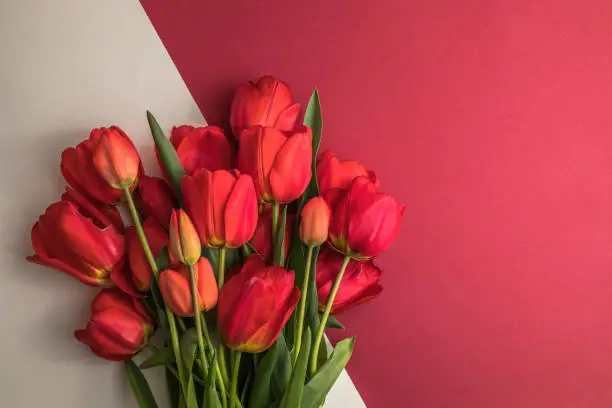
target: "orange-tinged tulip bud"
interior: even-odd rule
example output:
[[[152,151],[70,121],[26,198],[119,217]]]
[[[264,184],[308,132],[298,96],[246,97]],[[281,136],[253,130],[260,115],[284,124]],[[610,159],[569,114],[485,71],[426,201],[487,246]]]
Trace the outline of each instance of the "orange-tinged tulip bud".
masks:
[[[139,178],[136,197],[139,209],[148,217],[152,217],[164,228],[168,227],[172,209],[178,206],[171,188],[164,179],[153,177],[143,176]]]
[[[189,217],[182,209],[172,211],[170,222],[170,250],[181,263],[189,265],[194,265],[201,256],[201,246],[199,238],[194,226]]]
[[[136,288],[140,292],[146,292],[151,288],[152,272],[136,230],[135,226],[129,226],[126,231],[126,236],[128,251],[128,257],[131,274],[131,279]],[[168,234],[151,216],[144,221],[142,226],[149,245],[154,256],[157,256],[163,248],[169,245]]]
[[[257,200],[252,178],[247,175],[234,171],[219,170],[212,172],[205,169],[197,171],[193,176],[183,177],[182,188],[186,210],[194,224],[203,245],[209,247],[239,247],[249,241],[256,227],[258,214]]]
[[[164,300],[175,314],[182,317],[189,317],[194,316],[193,301],[190,282],[191,280],[189,269],[187,265],[182,265],[175,269],[167,269],[161,272],[159,278],[159,286]],[[215,307],[217,303],[218,291],[216,280],[210,263],[206,258],[202,257],[193,266],[198,295],[198,303],[199,311],[207,311]]]
[[[31,262],[51,267],[60,270],[85,283],[93,286],[108,287],[115,286],[113,275],[123,275],[125,271],[125,238],[106,215],[75,190],[68,189],[62,200],[49,206],[32,228],[31,237],[33,247],[36,255],[26,258]]]
[[[334,201],[329,232],[329,241],[340,252],[357,259],[367,259],[376,256],[388,248],[397,236],[400,227],[404,206],[399,204],[393,197],[387,194],[378,193],[376,185],[368,177],[360,176],[354,180],[348,190],[344,191],[339,197],[333,200],[326,199],[327,203]]]
[[[308,246],[317,246],[323,244],[327,239],[330,220],[330,211],[329,207],[324,199],[320,197],[315,197],[308,202],[301,211],[300,234],[300,239]]]
[[[356,177],[365,176],[369,178],[378,187],[378,182],[375,174],[360,163],[356,161],[341,161],[329,151],[324,151],[317,160],[317,176],[320,194],[325,197],[330,190],[339,189],[344,190],[348,188]]]
[[[140,167],[140,158],[135,148],[130,140],[123,134],[111,128],[103,132],[93,153],[93,162],[95,167],[102,178],[112,187],[116,189],[121,189],[128,188],[134,184],[137,178]]]
[[[231,106],[230,122],[235,138],[240,139],[243,130],[254,126],[270,127],[285,131],[293,130],[300,112],[300,105],[293,102],[291,91],[287,84],[271,76],[264,76],[255,83],[248,83],[240,86],[236,91]]]
[[[332,306],[331,313],[338,313],[375,298],[382,292],[382,287],[379,282],[382,275],[382,271],[370,261],[363,261],[351,260],[347,266]],[[319,306],[320,310],[324,310],[328,301],[331,289],[342,265],[344,257],[336,251],[328,247],[320,253],[317,259],[316,278],[316,282]]]
[[[155,322],[140,301],[116,289],[105,289],[95,298],[92,304],[92,315],[85,329],[75,331],[75,337],[82,343],[88,345],[93,353],[102,358],[113,361],[129,360],[147,344],[155,329]]]
[[[291,315],[300,297],[300,292],[294,285],[294,274],[279,266],[265,266],[264,261],[257,255],[252,255],[247,261],[240,272],[230,278],[221,291],[219,298],[218,319],[223,339],[230,348],[241,351],[253,353],[261,352],[269,348],[276,340],[282,329]]]
[[[311,180],[312,150],[312,134],[310,128],[305,127],[293,132],[284,132],[271,128],[255,127],[244,131],[240,139],[239,166],[241,171],[252,176],[254,181],[258,199],[265,203],[289,203],[302,195]]]

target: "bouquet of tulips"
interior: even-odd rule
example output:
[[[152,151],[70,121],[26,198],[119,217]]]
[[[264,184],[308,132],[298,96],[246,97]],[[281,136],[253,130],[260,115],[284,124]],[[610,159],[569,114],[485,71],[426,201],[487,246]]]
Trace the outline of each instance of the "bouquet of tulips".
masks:
[[[60,169],[69,186],[60,201],[51,204],[33,227],[31,237],[35,254],[27,260],[65,272],[84,283],[102,288],[91,304],[91,318],[84,329],[75,331],[75,337],[103,359],[125,362],[126,372],[140,408],[158,407],[142,370],[165,366],[171,407],[186,408],[297,408],[319,408],[352,354],[354,338],[341,340],[330,354],[324,339],[325,328],[343,328],[332,315],[379,295],[381,271],[372,260],[387,248],[398,234],[403,207],[392,196],[379,192],[376,176],[357,161],[341,161],[329,152],[317,156],[322,126],[320,103],[316,90],[308,103],[302,126],[297,124],[301,106],[293,101],[288,85],[268,75],[238,88],[231,107],[230,124],[234,137],[226,137],[220,127],[174,127],[168,140],[151,112],[147,114],[163,178],[145,176],[138,153],[127,135],[118,126],[94,129],[87,140],[62,152]],[[129,208],[131,226],[125,226],[119,211],[120,206]]]

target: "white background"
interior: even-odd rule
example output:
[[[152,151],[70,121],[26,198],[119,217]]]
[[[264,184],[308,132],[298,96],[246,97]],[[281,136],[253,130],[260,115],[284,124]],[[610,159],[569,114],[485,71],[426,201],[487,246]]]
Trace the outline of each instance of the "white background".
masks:
[[[0,0],[0,177],[1,181],[0,218],[2,227],[0,242],[0,406],[10,408],[46,406],[67,408],[100,407],[137,407],[123,372],[123,365],[98,359],[73,338],[73,331],[86,323],[90,301],[98,290],[85,286],[59,272],[25,262],[25,257],[31,253],[30,230],[37,217],[53,201],[59,199],[65,185],[58,168],[61,150],[87,137],[91,128],[114,124],[121,126],[133,139],[144,159],[145,167],[152,168],[153,151],[144,111],[150,108],[167,131],[172,124],[203,124],[203,118],[137,0],[62,0],[46,1],[24,0]],[[342,376],[329,398],[326,407],[365,407],[348,376]],[[161,391],[165,386],[163,376],[154,374],[149,378],[153,387]]]

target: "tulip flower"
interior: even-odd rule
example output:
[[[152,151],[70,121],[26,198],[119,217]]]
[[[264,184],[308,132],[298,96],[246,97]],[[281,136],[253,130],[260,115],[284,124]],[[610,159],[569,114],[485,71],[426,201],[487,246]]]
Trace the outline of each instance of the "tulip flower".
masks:
[[[174,269],[167,269],[161,272],[159,278],[159,287],[165,302],[173,312],[179,316],[186,317],[190,317],[194,316],[193,298],[191,294],[189,266],[185,265],[181,265]],[[202,257],[197,261],[193,267],[197,286],[199,311],[207,311],[215,307],[217,303],[218,291],[216,280],[210,263],[206,258]]]
[[[82,142],[75,147],[68,148],[63,151],[61,157],[61,171],[66,181],[78,192],[103,203],[112,204],[121,200],[123,196],[123,192],[112,187],[107,182],[99,173],[94,165],[93,156],[103,134],[113,133],[119,135],[130,143],[126,134],[119,127],[113,126],[109,128],[100,128],[92,130],[88,139]]]
[[[232,171],[220,170],[212,172],[205,169],[197,171],[193,176],[183,177],[182,190],[186,209],[197,230],[202,244],[208,247],[239,247],[249,241],[256,227],[258,211],[254,185],[251,176]]]
[[[150,288],[153,275],[140,240],[135,227],[131,226],[126,229],[126,236],[128,252],[128,257],[131,273],[131,279],[137,290],[141,292],[147,292]],[[162,249],[169,244],[168,234],[151,216],[144,221],[142,225],[148,243],[154,256],[157,256]]]
[[[137,197],[138,207],[146,216],[153,217],[162,227],[167,228],[169,224],[170,216],[172,209],[177,206],[176,201],[171,188],[163,179],[153,177],[143,176],[139,179],[137,191]]]
[[[103,131],[93,152],[93,162],[94,166],[102,178],[112,187],[116,189],[122,189],[129,188],[136,183],[140,168],[140,158],[134,146],[127,136],[123,132],[111,128]]]
[[[378,188],[378,182],[375,174],[357,161],[341,161],[329,151],[325,151],[317,161],[317,174],[319,189],[321,196],[326,196],[330,190],[339,189],[343,190],[348,188],[356,177],[363,176],[367,176]]]
[[[89,199],[73,188],[67,187],[61,197],[61,201],[71,201],[79,208],[82,213],[89,214],[91,217],[104,220],[103,222],[111,225],[116,228],[118,232],[123,232],[125,229],[120,213],[115,206],[105,204],[101,202]]]
[[[191,175],[200,169],[207,169],[211,171],[223,169],[231,169],[233,164],[233,148],[230,142],[225,136],[222,129],[215,126],[197,127],[183,126],[174,127],[171,132],[170,141],[175,148],[180,161],[187,175]],[[161,163],[160,166],[163,170]]]
[[[243,130],[251,127],[258,126],[275,128],[284,131],[293,131],[300,112],[300,105],[293,102],[291,91],[287,84],[270,76],[264,76],[255,83],[248,83],[239,87],[234,96],[231,107],[230,122],[235,137],[240,139]]]
[[[188,265],[193,265],[197,262],[201,255],[201,246],[199,238],[194,226],[189,217],[182,209],[172,211],[170,223],[170,233],[169,237],[170,245],[170,250],[181,263]]]
[[[319,197],[314,197],[303,208],[301,214],[300,231],[300,239],[308,246],[317,246],[323,244],[327,239],[330,220],[330,211],[329,207],[323,198]]]
[[[360,176],[355,179],[349,188],[338,199],[333,207],[329,233],[329,241],[339,252],[357,259],[367,259],[376,256],[388,248],[397,236],[401,222],[404,206],[400,205],[393,197],[387,194],[378,193],[376,185],[368,177]]]
[[[257,227],[249,243],[255,250],[259,254],[268,262],[272,262],[273,253],[272,240],[272,211],[269,207],[260,212],[258,220]],[[293,232],[293,228],[295,221],[295,215],[288,212],[286,222],[284,244],[284,259],[286,259],[291,245],[291,240]]]
[[[283,327],[291,315],[300,297],[300,292],[294,285],[294,274],[279,266],[265,266],[264,261],[257,255],[252,255],[247,261],[239,273],[231,277],[223,287],[219,296],[218,315],[219,324],[224,341],[231,348],[235,350],[253,353],[261,352],[267,349],[275,342]]]
[[[284,132],[271,128],[256,127],[244,131],[240,139],[239,162],[239,167],[241,171],[252,176],[254,181],[258,199],[265,203],[288,203],[298,198],[305,190],[311,180],[312,148],[312,134],[310,128],[302,127],[299,131],[291,132]]]
[[[80,342],[90,347],[93,353],[102,358],[113,361],[129,360],[147,344],[155,329],[155,324],[153,319],[138,299],[129,296],[116,289],[105,289],[95,298],[92,304],[92,315],[85,329],[75,331],[75,336]]]
[[[60,270],[85,283],[93,286],[108,287],[114,286],[113,276],[125,274],[125,238],[106,216],[77,192],[69,189],[65,195],[66,199],[52,204],[38,220],[32,228],[31,237],[33,247],[36,255],[28,257],[28,261],[51,267]]]
[[[332,304],[331,313],[339,313],[345,310],[372,299],[378,296],[383,291],[379,281],[383,272],[370,261],[361,261],[351,260],[346,268],[337,293]],[[316,272],[316,282],[319,305],[320,310],[323,311],[329,299],[330,292],[343,262],[343,256],[330,248],[325,248],[318,257]]]

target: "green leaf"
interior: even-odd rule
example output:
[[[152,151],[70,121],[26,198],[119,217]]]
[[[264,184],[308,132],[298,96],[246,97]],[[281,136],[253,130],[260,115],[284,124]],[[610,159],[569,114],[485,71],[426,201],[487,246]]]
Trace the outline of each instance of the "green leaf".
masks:
[[[216,370],[212,369],[217,363],[217,355],[215,352],[212,362],[209,366],[211,369],[208,376],[206,384],[206,392],[205,394],[206,404],[203,405],[207,408],[221,408],[222,406],[215,386],[216,376]]]
[[[186,175],[183,167],[173,146],[163,132],[157,121],[151,112],[147,111],[147,117],[153,138],[155,142],[162,163],[167,176],[182,206],[183,200],[182,201],[181,184],[182,178]]]
[[[328,361],[320,367],[317,372],[307,384],[304,390],[301,408],[319,408],[324,401],[326,396],[333,386],[342,371],[351,357],[354,346],[355,338],[353,337],[338,342]]]
[[[136,364],[130,360],[126,360],[125,365],[128,379],[133,391],[140,408],[157,408],[158,406],[153,395],[146,379]]]
[[[284,266],[284,239],[285,235],[286,227],[287,214],[288,206],[284,206],[283,212],[281,216],[275,243],[274,248],[274,255],[273,259],[275,265]]]
[[[337,319],[334,315],[329,315],[326,326],[326,328],[337,329],[339,329],[344,330],[345,328],[343,324],[339,321]]]
[[[304,384],[309,360],[311,341],[311,335],[310,328],[306,327],[303,340],[303,344],[293,371],[288,385],[284,393],[280,404],[280,408],[295,408],[301,406],[302,396],[304,388]]]
[[[216,277],[217,278],[218,267],[219,257],[219,248],[202,247],[202,256],[206,257],[209,261],[210,262]],[[227,257],[227,248],[226,250],[226,259]]]
[[[312,129],[312,177],[308,187],[302,198],[302,205],[308,201],[311,198],[319,195],[319,190],[317,181],[316,164],[316,159],[322,135],[322,115],[319,97],[317,89],[315,89],[309,101],[304,117],[304,124]]]
[[[167,246],[164,246],[158,253],[156,258],[156,262],[158,269],[160,272],[169,267],[171,263],[170,258],[169,251]]]
[[[190,328],[184,332],[180,340],[180,347],[182,358],[184,362],[185,366],[185,371],[190,372],[193,366],[198,345],[197,340],[197,333],[195,328]]]
[[[146,369],[162,365],[167,365],[173,363],[174,359],[173,358],[173,353],[170,347],[164,347],[151,356],[141,363],[139,367],[142,369]]]
[[[279,399],[283,394],[290,377],[292,368],[290,354],[282,331],[277,340],[276,345],[278,348],[277,362],[273,374],[271,384],[272,394],[274,399]]]
[[[267,408],[273,403],[273,397],[271,387],[272,378],[278,359],[279,342],[276,342],[265,354],[257,366],[254,383],[249,401],[249,408]]]

